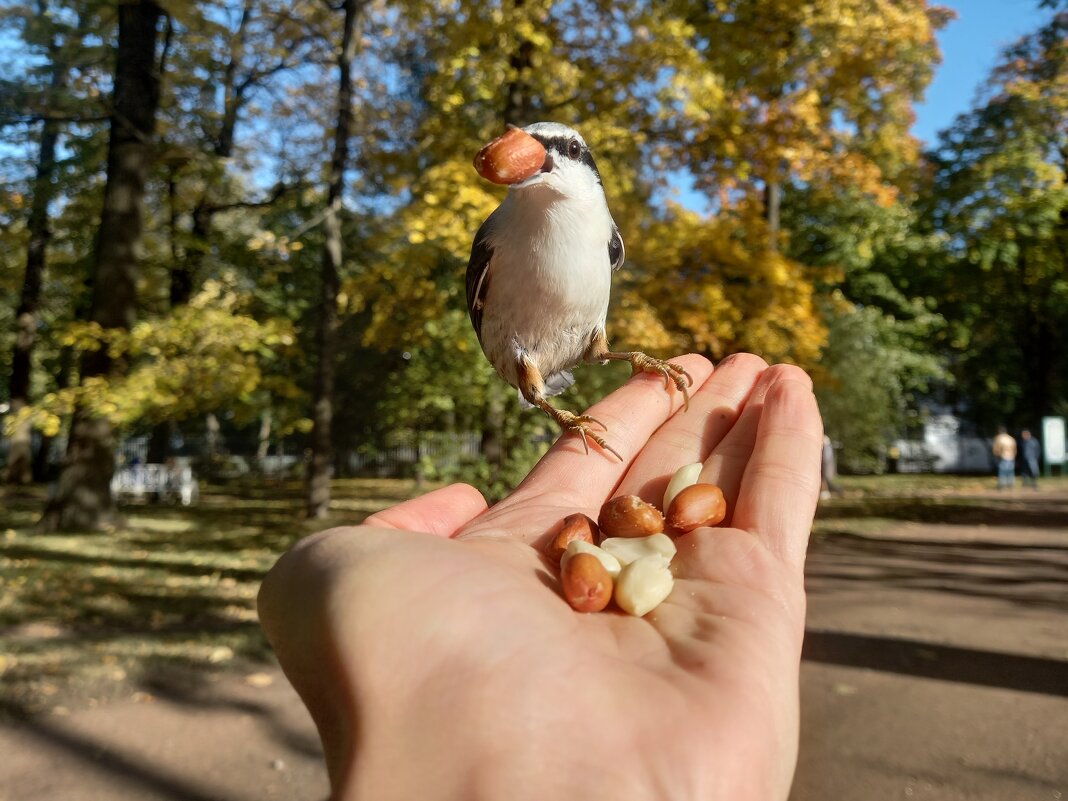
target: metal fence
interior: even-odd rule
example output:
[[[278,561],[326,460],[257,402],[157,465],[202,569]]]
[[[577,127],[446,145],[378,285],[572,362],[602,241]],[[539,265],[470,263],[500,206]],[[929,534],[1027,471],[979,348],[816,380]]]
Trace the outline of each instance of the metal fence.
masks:
[[[412,476],[421,465],[439,470],[449,470],[481,456],[481,435],[477,432],[401,431],[392,433],[384,446],[341,450],[335,456],[336,471],[339,475]],[[258,455],[256,441],[236,438],[221,438],[212,449],[203,436],[192,435],[171,443],[170,454],[192,464],[198,474],[205,477],[234,478],[246,475],[277,477],[302,474],[307,455],[306,442],[300,438],[273,441],[266,455]],[[135,435],[120,439],[115,451],[117,468],[149,464],[149,435]],[[49,442],[48,462],[57,468],[66,450],[66,438],[58,437]],[[6,463],[7,440],[0,437],[0,465]],[[33,446],[35,453],[42,443],[35,434]]]
[[[476,432],[454,432],[421,431],[417,432],[399,432],[391,437],[386,447],[378,449],[367,449],[350,451],[342,455],[341,464],[342,469],[353,474],[371,473],[381,476],[409,474],[419,465],[427,462],[439,469],[451,469],[466,461],[478,458],[481,454],[481,435]]]

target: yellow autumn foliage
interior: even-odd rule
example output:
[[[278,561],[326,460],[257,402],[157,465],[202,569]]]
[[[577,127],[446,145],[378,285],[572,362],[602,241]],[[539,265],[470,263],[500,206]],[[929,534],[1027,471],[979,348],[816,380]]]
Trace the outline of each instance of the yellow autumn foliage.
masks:
[[[469,163],[475,152],[504,129],[506,102],[516,95],[527,104],[520,124],[551,118],[577,127],[595,154],[612,212],[627,244],[628,261],[614,291],[609,333],[615,343],[664,353],[691,347],[717,358],[737,348],[812,366],[827,336],[816,304],[816,280],[827,277],[780,255],[776,234],[765,227],[761,205],[766,183],[799,182],[812,187],[850,187],[888,208],[898,203],[897,175],[916,161],[919,146],[908,133],[912,102],[927,82],[938,56],[934,34],[950,14],[921,0],[826,0],[801,4],[788,0],[708,4],[682,0],[651,4],[589,2],[567,5],[547,0],[507,3],[441,0],[436,16],[410,5],[396,28],[435,66],[420,78],[420,102],[426,104],[408,148],[381,156],[400,204],[374,236],[371,258],[343,283],[349,311],[367,313],[362,344],[380,348],[421,346],[435,340],[427,323],[464,306],[464,270],[476,229],[502,199],[505,190],[481,181]],[[665,189],[684,174],[710,202],[705,214],[666,203]],[[468,332],[450,344],[467,351],[474,341]]]
[[[676,349],[697,350],[716,360],[738,350],[755,352],[770,360],[813,365],[826,338],[826,329],[818,314],[812,278],[803,266],[768,248],[755,249],[745,243],[760,237],[739,235],[744,222],[735,216],[712,219],[674,205],[665,218],[652,223],[632,245],[624,279],[619,311],[613,318],[611,332],[618,341],[637,347],[646,342],[665,342],[665,332],[671,332],[670,344]],[[646,310],[651,307],[657,310],[654,324]]]
[[[79,406],[108,419],[118,426],[169,419],[179,420],[200,412],[230,405],[240,416],[243,401],[250,401],[254,392],[267,390],[280,400],[301,394],[292,381],[281,381],[274,375],[267,380],[262,370],[264,362],[285,355],[294,356],[296,342],[291,321],[279,319],[260,321],[242,311],[243,296],[224,281],[209,280],[191,301],[166,316],[139,321],[130,329],[106,329],[95,323],[71,322],[59,339],[79,353],[105,347],[110,357],[127,367],[108,376],[86,377],[80,384],[50,393],[7,420],[10,428],[27,419],[44,433],[52,436],[59,431],[61,420]]]

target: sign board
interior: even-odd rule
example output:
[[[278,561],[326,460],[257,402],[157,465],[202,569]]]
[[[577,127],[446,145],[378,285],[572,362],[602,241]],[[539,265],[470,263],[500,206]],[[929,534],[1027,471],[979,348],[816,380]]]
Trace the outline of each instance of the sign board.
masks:
[[[1043,417],[1042,422],[1042,439],[1045,461],[1046,465],[1063,465],[1066,460],[1066,433],[1064,417]]]

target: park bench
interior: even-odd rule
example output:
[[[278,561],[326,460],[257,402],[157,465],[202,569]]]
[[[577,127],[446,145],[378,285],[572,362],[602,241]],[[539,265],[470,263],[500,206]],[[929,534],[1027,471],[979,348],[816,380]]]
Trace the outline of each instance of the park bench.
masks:
[[[199,494],[198,485],[190,465],[178,463],[172,464],[137,464],[122,467],[116,470],[111,483],[112,494],[115,499],[132,498],[140,500],[149,497],[164,501],[178,500],[183,506],[188,506],[196,502]]]

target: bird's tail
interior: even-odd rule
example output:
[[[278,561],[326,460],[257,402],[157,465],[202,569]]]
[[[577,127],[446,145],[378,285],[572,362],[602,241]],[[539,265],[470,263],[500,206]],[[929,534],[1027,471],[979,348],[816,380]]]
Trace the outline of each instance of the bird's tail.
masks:
[[[549,397],[561,394],[567,389],[574,384],[575,380],[573,374],[570,370],[563,370],[545,378],[545,385],[544,392],[545,396]],[[531,404],[520,393],[519,400],[522,408],[533,408]]]

